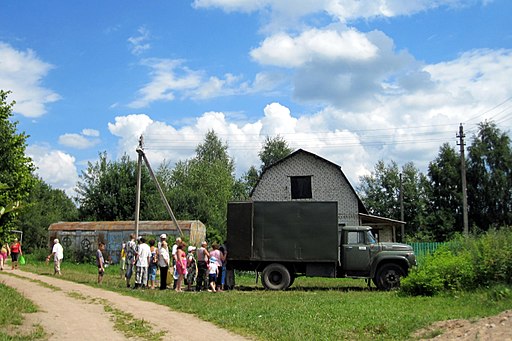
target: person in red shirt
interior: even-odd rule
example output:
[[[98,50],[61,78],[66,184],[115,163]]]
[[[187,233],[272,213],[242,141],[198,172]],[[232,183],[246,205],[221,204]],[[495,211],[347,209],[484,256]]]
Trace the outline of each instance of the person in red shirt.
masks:
[[[13,244],[12,244],[10,249],[11,249],[12,269],[18,269],[18,259],[20,255],[22,255],[21,245],[18,240],[19,239],[15,238]]]

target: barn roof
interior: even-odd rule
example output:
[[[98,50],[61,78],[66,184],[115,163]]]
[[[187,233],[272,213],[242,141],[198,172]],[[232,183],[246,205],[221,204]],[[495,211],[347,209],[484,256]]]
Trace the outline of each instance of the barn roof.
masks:
[[[91,222],[60,222],[51,224],[48,229],[50,231],[120,231],[134,230],[135,226],[135,221],[93,221]],[[154,230],[163,231],[167,230],[172,231],[177,230],[173,222],[174,221],[139,221],[139,231],[152,231]],[[178,223],[179,227],[183,230],[190,230],[194,225],[203,226],[205,225],[199,220],[179,220]]]
[[[294,157],[299,154],[304,154],[312,156],[324,162],[332,165],[337,168],[340,172],[341,176],[345,179],[358,201],[358,208],[359,212],[364,213],[369,213],[359,197],[348,179],[345,175],[340,166],[326,159],[321,157],[316,154],[310,152],[303,149],[299,149],[294,152],[276,162],[265,168],[259,177],[258,181],[252,190],[250,196],[252,197],[255,189],[260,182],[263,176],[267,171],[267,170],[276,166],[280,164],[286,160]]]

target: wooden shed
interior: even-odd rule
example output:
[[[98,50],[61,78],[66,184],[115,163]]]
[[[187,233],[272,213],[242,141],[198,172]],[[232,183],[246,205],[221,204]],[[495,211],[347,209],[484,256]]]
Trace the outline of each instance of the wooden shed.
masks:
[[[49,244],[52,245],[55,238],[59,239],[65,250],[73,250],[73,252],[83,254],[94,254],[100,241],[105,243],[105,256],[109,258],[113,263],[119,263],[120,253],[123,242],[129,241],[129,235],[135,232],[135,225],[134,221],[95,221],[93,222],[60,222],[52,224],[48,227],[49,235]],[[164,233],[167,234],[170,245],[180,234],[172,221],[139,221],[139,236],[159,236]],[[186,238],[188,238],[190,245],[198,246],[206,237],[206,227],[200,220],[183,220],[178,222],[180,228]]]

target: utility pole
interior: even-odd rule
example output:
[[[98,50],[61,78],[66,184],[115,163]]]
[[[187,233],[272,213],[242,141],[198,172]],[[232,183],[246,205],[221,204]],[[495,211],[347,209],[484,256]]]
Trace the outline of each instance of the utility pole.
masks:
[[[403,222],[404,220],[404,212],[403,193],[403,186],[402,173],[399,174],[400,178],[400,194],[399,192],[400,200],[400,204],[401,222],[402,220],[401,227],[401,242],[404,242],[405,231],[405,227]]]
[[[180,227],[170,206],[161,187],[145,154],[143,147],[143,137],[141,136],[139,140],[139,145],[136,150],[138,154],[138,169],[137,182],[136,205],[136,212],[135,223],[136,233],[138,237],[139,214],[140,210],[140,203],[141,173],[142,159],[148,169],[150,175],[155,184],[163,202],[172,220],[180,234],[181,237],[183,237],[183,232]]]
[[[462,206],[463,212],[463,229],[466,236],[469,234],[468,223],[468,218],[467,195],[466,171],[465,158],[465,150],[464,145],[465,147],[464,139],[465,137],[462,122],[459,128],[459,133],[456,135],[459,139],[458,145],[460,146],[461,169],[462,189],[462,197],[463,201]]]
[[[140,206],[140,202],[141,186],[142,158],[142,154],[138,152],[139,150],[143,150],[143,136],[141,135],[139,139],[139,144],[137,148],[138,155],[137,172],[136,196],[135,221],[135,235],[137,239],[139,236],[139,228]]]

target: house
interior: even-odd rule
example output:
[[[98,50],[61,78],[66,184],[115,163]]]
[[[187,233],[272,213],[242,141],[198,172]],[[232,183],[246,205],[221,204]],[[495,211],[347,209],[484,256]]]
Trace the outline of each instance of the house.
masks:
[[[251,193],[251,199],[255,201],[293,201],[297,200],[324,201],[338,201],[338,226],[368,225],[373,227],[374,233],[379,241],[396,241],[396,232],[403,222],[396,220],[370,215],[345,175],[339,166],[313,153],[300,149],[266,168],[262,173],[256,185]]]
[[[94,255],[100,241],[105,243],[105,247],[106,259],[110,259],[114,263],[118,263],[119,260],[122,243],[128,241],[131,233],[135,233],[135,225],[134,221],[92,221],[90,222],[60,222],[52,224],[48,227],[49,235],[49,244],[53,246],[53,239],[58,238],[67,252],[72,252],[76,255]],[[167,240],[171,244],[180,234],[173,221],[139,221],[139,236],[147,236],[157,239],[163,233],[167,234]],[[199,246],[201,242],[206,239],[206,227],[200,220],[186,220],[177,222],[184,236],[189,240],[189,244]]]

